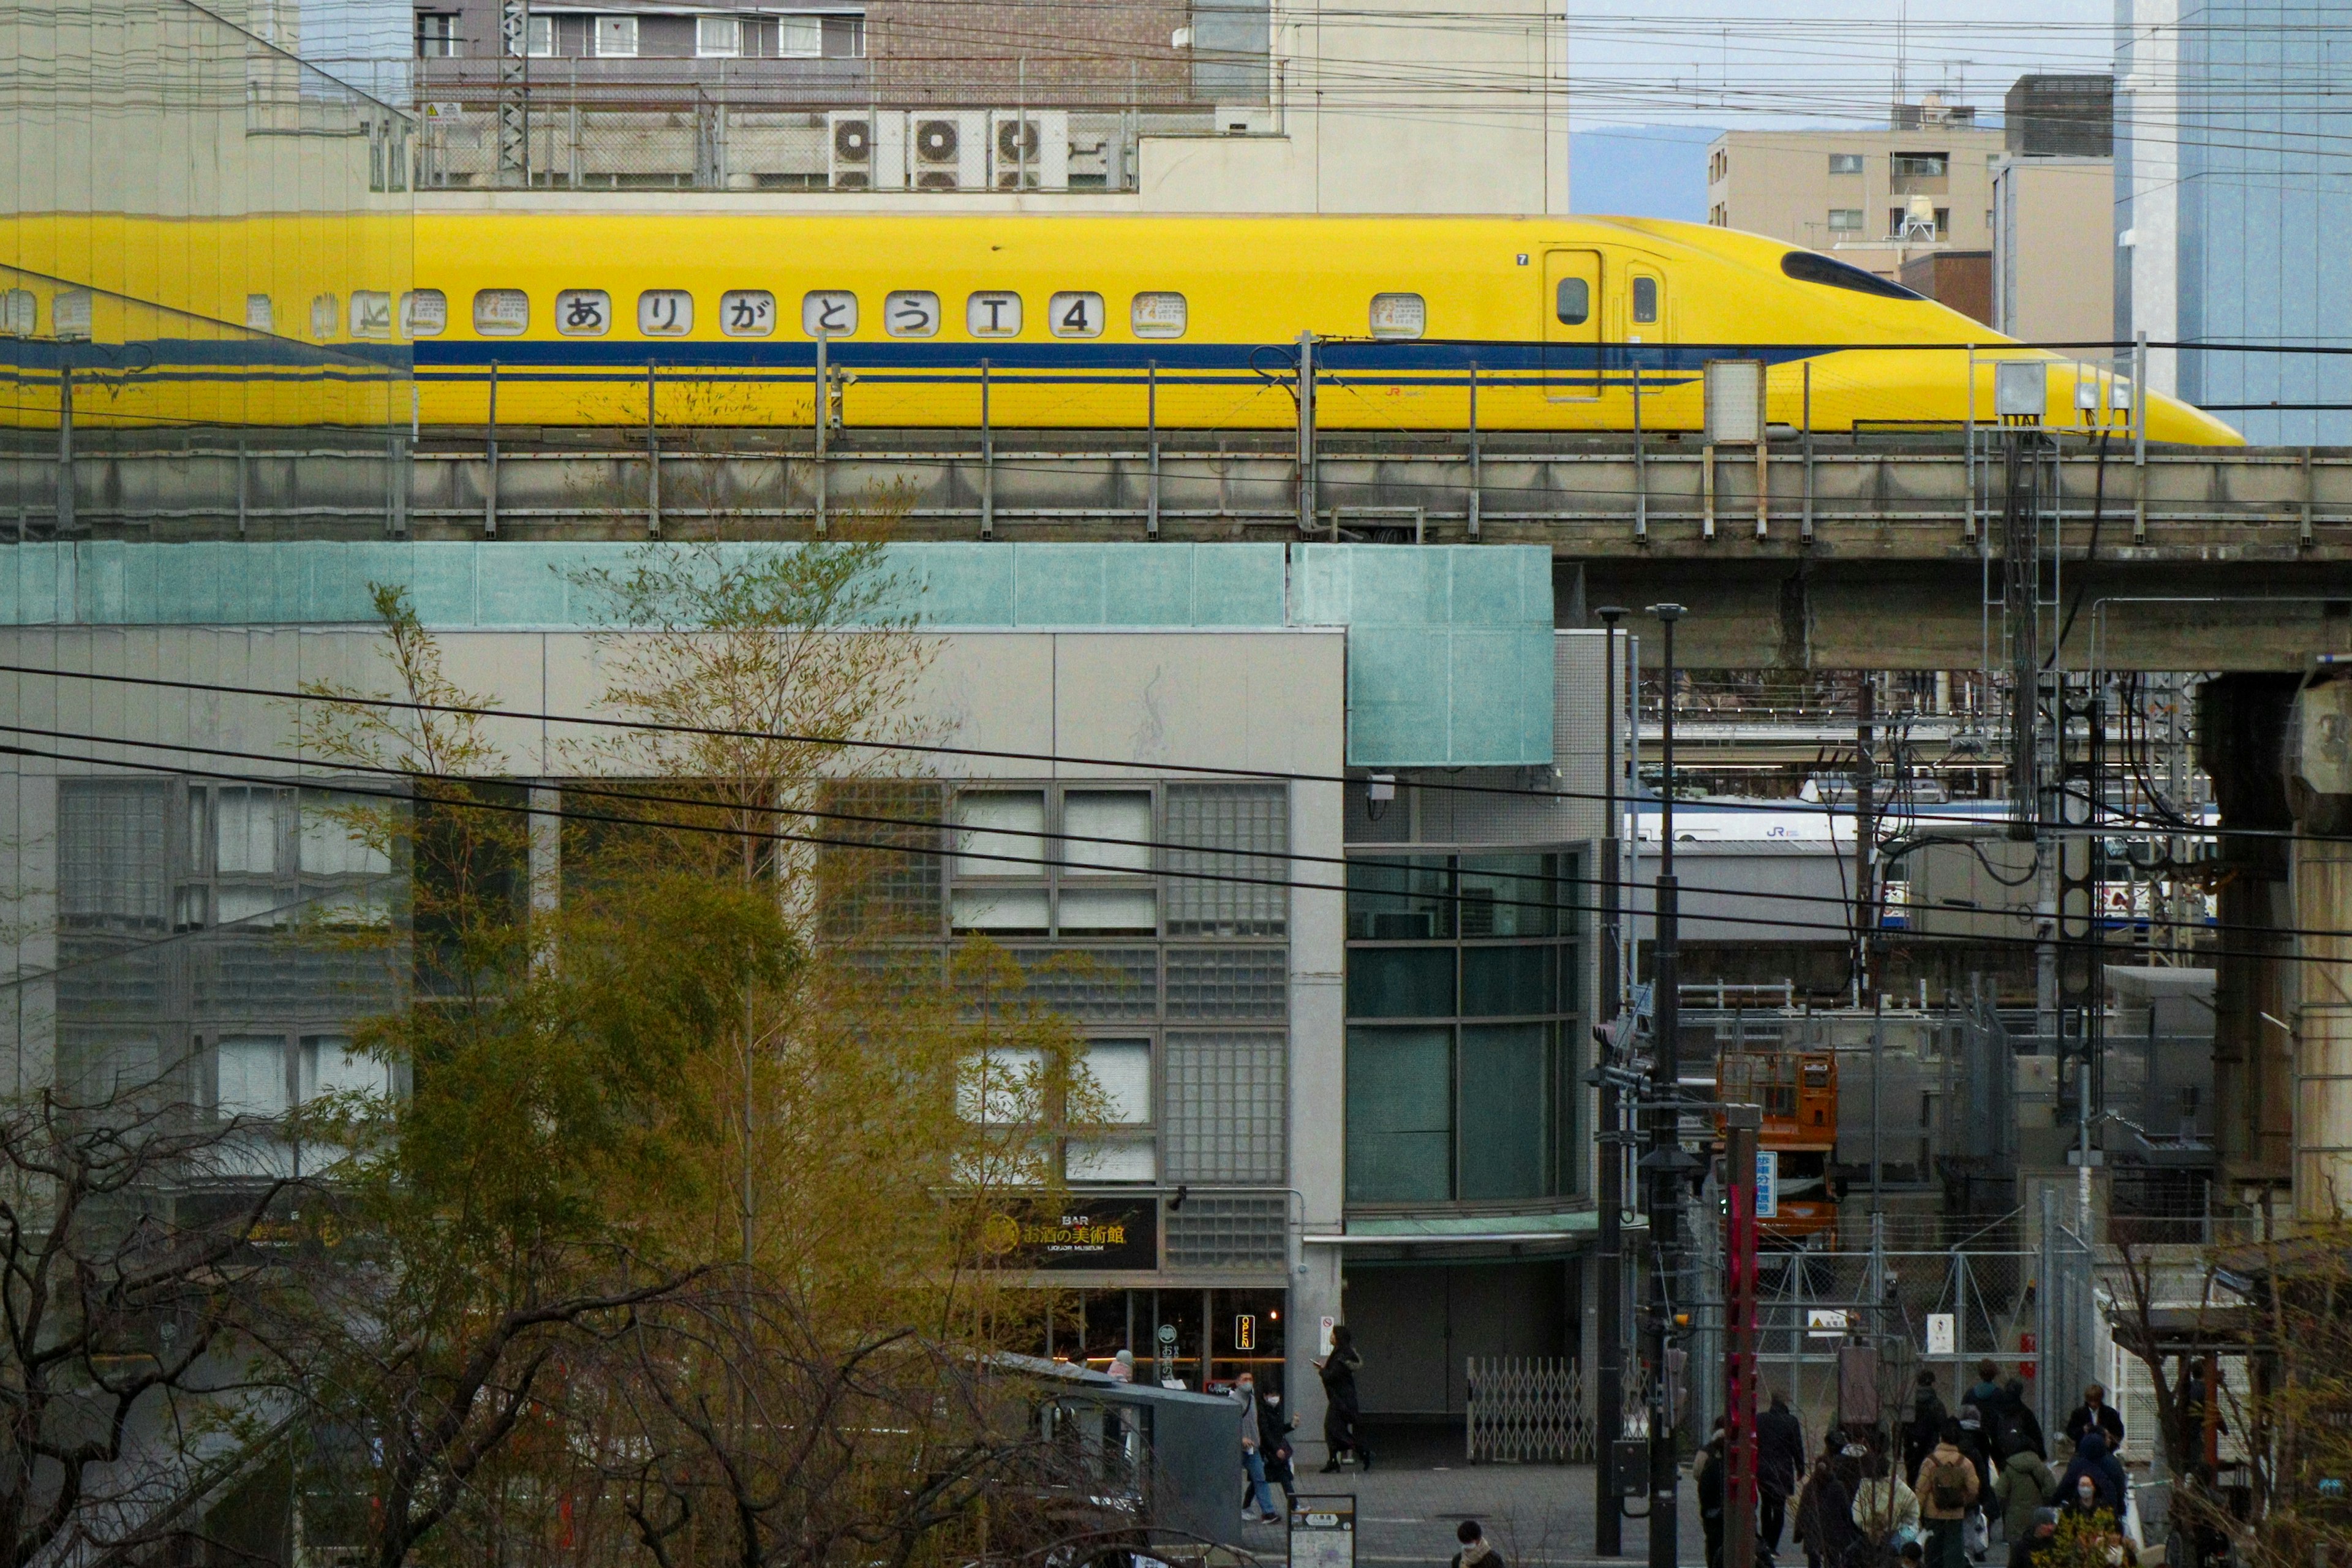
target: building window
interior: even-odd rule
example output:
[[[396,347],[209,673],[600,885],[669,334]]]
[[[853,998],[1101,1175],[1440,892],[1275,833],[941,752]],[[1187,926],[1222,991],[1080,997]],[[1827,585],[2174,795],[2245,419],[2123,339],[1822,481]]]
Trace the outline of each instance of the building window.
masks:
[[[531,16],[527,20],[526,45],[525,53],[531,58],[549,58],[555,54],[554,17],[544,16]]]
[[[1572,1187],[1579,1166],[1567,1134],[1573,1119],[1576,933],[1568,911],[1574,857],[1540,854],[1389,858],[1350,865],[1348,903],[1346,1132],[1348,1199],[1370,1204],[1507,1201],[1556,1195]]]
[[[802,16],[779,18],[779,57],[790,58],[820,58],[824,53],[823,17]]]
[[[1845,174],[1861,174],[1864,171],[1864,154],[1857,153],[1832,153],[1828,155],[1828,173],[1833,175]]]
[[[705,58],[733,58],[743,54],[743,30],[739,19],[731,16],[703,16],[697,18],[696,54]]]
[[[593,37],[594,55],[604,58],[635,58],[638,52],[638,19],[633,16],[599,16],[594,19]]]
[[[1891,174],[1895,179],[1913,178],[1943,178],[1948,175],[1949,155],[1945,153],[1895,153],[1891,155]]]
[[[1857,234],[1863,232],[1864,226],[1864,209],[1834,208],[1828,211],[1828,228],[1833,234]]]
[[[419,12],[416,16],[416,54],[422,58],[456,58],[462,55],[462,39],[458,30],[458,16],[452,13]]]

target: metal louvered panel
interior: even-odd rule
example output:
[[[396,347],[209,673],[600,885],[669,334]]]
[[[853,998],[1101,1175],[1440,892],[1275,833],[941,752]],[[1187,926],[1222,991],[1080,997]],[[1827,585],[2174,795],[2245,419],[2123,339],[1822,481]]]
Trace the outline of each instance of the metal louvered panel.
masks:
[[[1195,1194],[1165,1217],[1168,1268],[1254,1269],[1279,1273],[1287,1266],[1287,1194]]]
[[[1280,1030],[1169,1033],[1165,1041],[1166,1085],[1162,1145],[1166,1178],[1174,1181],[1210,1183],[1284,1182],[1286,1176],[1286,1035]]]

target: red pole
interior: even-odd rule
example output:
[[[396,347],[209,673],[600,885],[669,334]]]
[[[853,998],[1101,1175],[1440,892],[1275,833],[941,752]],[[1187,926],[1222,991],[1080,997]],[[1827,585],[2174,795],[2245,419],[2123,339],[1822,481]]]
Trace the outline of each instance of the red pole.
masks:
[[[1726,1239],[1725,1568],[1754,1568],[1759,1469],[1757,1362],[1757,1170],[1761,1107],[1739,1104],[1726,1108]]]

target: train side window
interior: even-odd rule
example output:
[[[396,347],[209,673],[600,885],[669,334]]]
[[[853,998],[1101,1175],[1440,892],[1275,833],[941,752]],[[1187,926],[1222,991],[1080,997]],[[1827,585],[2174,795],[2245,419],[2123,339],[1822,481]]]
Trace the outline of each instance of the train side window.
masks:
[[[1053,294],[1049,306],[1048,321],[1054,336],[1069,338],[1094,338],[1101,335],[1105,323],[1104,300],[1099,293],[1082,291],[1066,291]]]
[[[1018,335],[1022,325],[1022,301],[1019,293],[989,291],[974,293],[969,297],[967,308],[967,329],[971,336],[982,338],[1000,338]]]
[[[847,290],[814,290],[804,294],[802,316],[803,332],[810,337],[835,338],[854,334],[857,328],[858,314],[856,295]]]
[[[521,334],[529,325],[529,300],[525,290],[510,289],[485,289],[478,291],[474,298],[472,314],[476,333],[485,336],[512,336]]]
[[[766,337],[774,331],[776,314],[775,298],[772,292],[761,289],[730,290],[722,294],[720,325],[726,335],[743,337]]]
[[[1591,319],[1591,289],[1589,280],[1583,278],[1570,277],[1559,279],[1557,289],[1556,316],[1562,324],[1581,326]]]
[[[349,297],[349,331],[353,338],[387,341],[393,334],[393,297],[390,291],[357,289]]]
[[[650,336],[681,336],[690,331],[693,324],[693,301],[689,291],[671,289],[656,289],[641,292],[637,309],[638,327],[641,333]]]
[[[1637,275],[1632,281],[1632,320],[1637,323],[1655,323],[1659,319],[1659,281],[1654,277]]]
[[[447,308],[446,295],[440,289],[416,289],[404,294],[402,300],[403,331],[413,338],[439,336],[446,328]],[[261,322],[262,330],[268,330],[268,321]]]
[[[1372,337],[1383,339],[1416,339],[1423,336],[1426,327],[1426,310],[1424,299],[1417,293],[1380,293],[1372,297],[1370,311],[1370,327]]]
[[[1188,324],[1187,298],[1181,293],[1168,291],[1141,292],[1134,296],[1131,307],[1131,330],[1138,338],[1166,339],[1184,336]]]
[[[559,292],[556,302],[556,323],[559,332],[567,335],[601,336],[609,332],[613,321],[609,292],[600,289],[568,289]]]
[[[886,297],[884,324],[889,336],[904,338],[928,338],[935,335],[940,329],[940,310],[938,294],[926,290],[898,290]]]

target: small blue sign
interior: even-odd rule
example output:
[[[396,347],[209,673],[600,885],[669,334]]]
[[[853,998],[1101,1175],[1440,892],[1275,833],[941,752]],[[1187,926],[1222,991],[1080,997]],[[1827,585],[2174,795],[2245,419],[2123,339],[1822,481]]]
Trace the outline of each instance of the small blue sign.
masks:
[[[1759,1219],[1775,1218],[1778,1215],[1778,1151],[1759,1149],[1757,1152],[1756,1192],[1756,1215]]]

